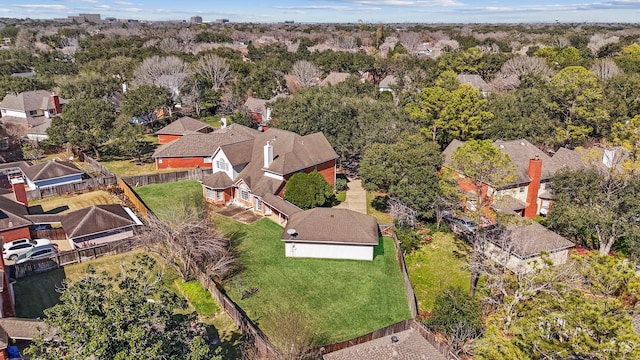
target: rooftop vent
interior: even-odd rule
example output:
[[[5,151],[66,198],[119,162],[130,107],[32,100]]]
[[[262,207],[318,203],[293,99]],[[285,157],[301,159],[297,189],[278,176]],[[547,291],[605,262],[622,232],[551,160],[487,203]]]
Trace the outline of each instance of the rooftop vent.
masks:
[[[399,338],[398,340],[397,335],[396,337],[395,335],[391,337],[391,339],[392,343],[396,343],[399,342]]]

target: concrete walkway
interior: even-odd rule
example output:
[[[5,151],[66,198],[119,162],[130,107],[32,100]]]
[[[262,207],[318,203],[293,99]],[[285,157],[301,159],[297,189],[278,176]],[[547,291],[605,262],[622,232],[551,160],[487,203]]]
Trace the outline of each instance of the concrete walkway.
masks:
[[[350,179],[348,183],[348,189],[346,193],[346,200],[337,206],[335,208],[344,208],[348,209],[365,214],[367,213],[367,209],[366,192],[363,188],[360,179],[356,180]]]

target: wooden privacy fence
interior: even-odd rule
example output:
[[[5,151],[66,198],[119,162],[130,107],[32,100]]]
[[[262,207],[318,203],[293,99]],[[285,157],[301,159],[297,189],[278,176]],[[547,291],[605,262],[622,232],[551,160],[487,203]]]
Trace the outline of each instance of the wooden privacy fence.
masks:
[[[387,237],[391,237],[393,233],[394,224],[378,224],[379,231],[382,236]]]
[[[118,241],[66,251],[60,252],[51,258],[30,261],[23,263],[14,265],[15,273],[14,278],[18,279],[29,275],[35,273],[47,271],[63,266],[82,262],[104,256],[117,254],[130,251],[136,247],[136,244],[129,239],[124,239]]]
[[[391,231],[391,236],[393,240],[397,261],[400,267],[404,282],[404,287],[412,317],[416,317],[418,315],[417,300],[411,283],[407,274],[406,265],[399,241],[395,233]]]
[[[162,173],[125,177],[123,179],[129,184],[134,187],[155,184],[188,180],[201,180],[205,177],[212,174],[213,170],[210,168],[195,168],[197,169],[192,169],[181,171]]]
[[[217,301],[225,312],[230,316],[236,325],[241,331],[248,341],[253,344],[258,354],[262,358],[277,358],[280,354],[276,347],[270,342],[265,334],[249,319],[241,308],[230,299],[208,275],[198,270],[196,278],[212,295]]]
[[[104,176],[102,177],[85,179],[79,182],[59,185],[50,187],[34,189],[26,191],[27,199],[29,201],[42,199],[43,198],[53,196],[61,196],[70,193],[74,193],[82,191],[116,184],[116,176]]]
[[[122,189],[124,194],[131,202],[141,214],[148,217],[150,216],[155,217],[155,215],[146,205],[143,201],[133,189],[122,178],[118,178],[117,182],[120,189]]]
[[[89,164],[94,170],[99,172],[103,174],[105,176],[115,176],[113,177],[117,176],[108,169],[97,161],[85,153],[80,153],[81,158],[80,160],[85,162]]]

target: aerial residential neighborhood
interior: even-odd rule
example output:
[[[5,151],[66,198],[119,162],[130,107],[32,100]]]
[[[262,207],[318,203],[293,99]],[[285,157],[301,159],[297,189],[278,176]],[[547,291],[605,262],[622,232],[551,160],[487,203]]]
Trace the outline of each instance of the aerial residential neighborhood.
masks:
[[[640,7],[615,4],[598,13],[585,4],[580,10],[601,20],[575,19],[570,4],[538,4],[535,12],[523,5],[504,4],[494,7],[444,6],[422,2],[325,2],[332,5],[275,4],[220,4],[214,11],[206,4],[163,5],[142,3],[84,4],[43,1],[40,5],[8,4],[0,21],[0,202],[0,359],[432,359],[437,360],[640,359],[640,173],[640,27],[632,21],[621,24],[622,12]],[[429,23],[415,17],[430,12]]]

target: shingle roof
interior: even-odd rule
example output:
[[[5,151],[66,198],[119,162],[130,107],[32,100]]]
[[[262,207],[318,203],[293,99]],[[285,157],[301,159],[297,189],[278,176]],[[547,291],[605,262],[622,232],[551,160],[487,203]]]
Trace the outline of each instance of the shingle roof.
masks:
[[[54,109],[53,105],[50,100],[51,93],[44,90],[37,90],[33,91],[29,91],[16,94],[7,94],[0,104],[0,108],[23,111],[28,114],[29,111],[42,109],[43,110]],[[61,98],[61,103],[64,103]]]
[[[136,223],[120,204],[109,204],[107,205],[95,205],[77,210],[64,215],[62,219],[62,225],[69,238],[74,238],[99,233],[105,231],[119,229],[124,227],[136,225]]]
[[[28,225],[32,223],[27,217],[29,213],[27,207],[22,204],[15,201],[6,197],[0,196],[0,229],[8,229]]]
[[[222,145],[220,148],[224,153],[227,158],[232,165],[233,166],[243,165],[249,163],[251,160],[252,152],[253,154],[254,139],[248,139],[248,140],[225,145]]]
[[[249,187],[253,188],[264,175],[264,146],[268,140],[273,147],[273,161],[268,169],[269,171],[283,176],[327,161],[337,159],[337,155],[322,133],[316,133],[304,136],[301,136],[292,132],[272,128],[263,133],[260,133],[255,137],[252,149],[251,161],[237,176],[243,179]]]
[[[45,323],[41,321],[34,319],[17,318],[13,317],[9,317],[7,318],[0,318],[0,326],[7,334],[10,338],[20,340],[31,340],[39,334],[38,328],[45,329]]]
[[[225,189],[233,186],[233,181],[225,172],[219,171],[207,176],[202,180],[202,184],[210,188],[215,189]]]
[[[190,117],[185,116],[178,119],[161,129],[155,132],[156,135],[183,135],[190,134],[198,132],[205,133],[212,129],[208,124]]]
[[[319,86],[335,85],[345,81],[351,76],[351,74],[342,72],[331,72],[331,73],[327,75],[327,77],[320,82]]]
[[[323,360],[388,360],[392,359],[413,360],[446,360],[447,358],[443,355],[415,330],[411,329],[380,338],[323,355]],[[394,343],[391,339],[394,335],[398,341]]]
[[[84,173],[71,162],[63,161],[52,161],[54,160],[31,166],[22,170],[26,177],[32,181],[36,181],[61,177],[78,174],[82,174]]]
[[[233,124],[225,128],[206,134],[188,134],[180,138],[166,144],[159,146],[153,154],[153,158],[167,157],[212,156],[219,147],[225,145],[253,139],[259,132],[250,128],[237,124]]]
[[[244,105],[250,112],[255,113],[262,113],[268,100],[260,99],[252,97],[248,97],[244,104]]]
[[[507,214],[513,214],[513,213],[526,208],[526,203],[513,197],[509,195],[506,195],[498,197],[491,206],[494,210],[500,211]]]
[[[51,127],[51,122],[53,121],[49,118],[44,118],[42,122],[43,123],[41,123],[37,125],[32,125],[30,129],[28,131],[27,129],[27,134],[43,135],[47,135],[47,129]]]
[[[575,244],[540,224],[534,221],[528,221],[524,224],[516,224],[507,226],[506,233],[502,240],[498,240],[496,244],[505,250],[508,250],[519,258],[524,259],[530,258],[540,254],[542,252],[555,252],[571,248],[575,246]]]
[[[398,79],[397,78],[395,75],[388,75],[379,83],[379,87],[389,87],[397,84]]]
[[[18,168],[22,171],[32,165],[28,162],[24,161],[15,161],[17,162],[1,163],[0,166],[0,172],[2,172],[2,170],[10,169],[14,169]]]
[[[266,195],[262,197],[264,201],[279,212],[283,214],[288,217],[290,217],[294,214],[302,212],[302,210],[293,204],[275,195],[267,193]]]
[[[474,88],[481,91],[491,91],[491,86],[482,79],[483,78],[476,74],[460,74],[456,76],[458,80],[461,84],[469,84]]]
[[[297,234],[294,241],[301,242],[339,243],[373,245],[377,245],[379,241],[378,234],[378,228],[376,219],[372,216],[346,209],[326,208],[316,208],[297,213],[290,216],[282,236],[282,241],[290,241],[290,235],[286,232],[290,229],[295,229]]]

